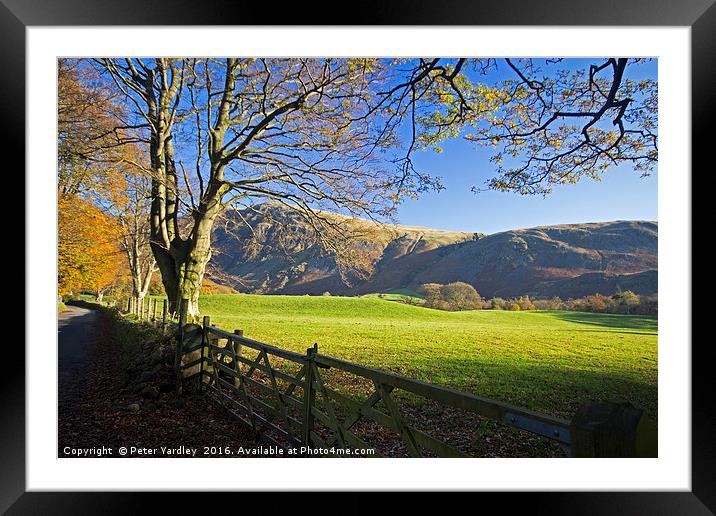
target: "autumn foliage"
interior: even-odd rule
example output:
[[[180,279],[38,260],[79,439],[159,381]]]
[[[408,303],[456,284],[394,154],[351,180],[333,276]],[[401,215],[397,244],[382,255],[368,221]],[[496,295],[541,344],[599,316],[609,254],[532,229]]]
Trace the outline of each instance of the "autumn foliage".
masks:
[[[117,245],[118,240],[117,233],[118,229],[114,220],[95,207],[76,196],[58,193],[58,290],[61,295],[66,295],[82,290],[101,291],[111,285],[118,277],[122,263],[120,251]]]

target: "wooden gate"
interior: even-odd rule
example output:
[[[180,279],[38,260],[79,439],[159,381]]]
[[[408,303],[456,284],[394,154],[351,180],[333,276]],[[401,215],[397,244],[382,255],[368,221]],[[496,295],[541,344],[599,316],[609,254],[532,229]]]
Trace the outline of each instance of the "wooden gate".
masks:
[[[246,338],[240,330],[231,333],[211,325],[209,317],[205,317],[202,325],[184,325],[187,345],[178,352],[178,372],[183,379],[196,378],[201,389],[259,437],[274,446],[297,450],[309,456],[323,450],[338,454],[382,456],[381,450],[366,440],[365,431],[379,427],[399,441],[403,454],[413,457],[468,457],[466,451],[435,437],[406,418],[402,401],[428,402],[469,412],[510,427],[535,434],[557,443],[571,456],[656,456],[656,431],[639,410],[626,403],[595,402],[583,406],[571,421],[539,413],[486,398],[431,384],[319,354],[317,344],[302,354]],[[336,374],[344,380],[340,384],[356,385],[349,392],[334,385]]]

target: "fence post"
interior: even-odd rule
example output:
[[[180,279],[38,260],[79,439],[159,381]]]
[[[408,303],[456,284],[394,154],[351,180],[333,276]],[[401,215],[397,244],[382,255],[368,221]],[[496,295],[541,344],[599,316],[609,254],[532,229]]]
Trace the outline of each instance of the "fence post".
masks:
[[[189,300],[185,298],[181,300],[179,315],[179,325],[177,335],[175,358],[176,388],[177,395],[182,393],[182,385],[181,362],[183,342],[184,332],[184,327],[186,323]]]
[[[164,334],[166,330],[166,323],[168,308],[168,300],[164,298],[163,303],[162,322],[161,331],[162,329],[162,334]]]
[[[643,411],[634,407],[630,403],[621,401],[615,402],[600,401],[586,403],[580,407],[571,422],[570,437],[571,453],[572,457],[657,457],[657,452],[655,435],[647,418],[643,415]]]
[[[317,344],[310,348],[307,348],[305,365],[306,369],[304,379],[304,392],[303,405],[304,403],[303,425],[302,446],[311,447],[311,432],[314,426],[314,418],[312,410],[315,400],[315,391],[313,386],[314,378],[313,372],[315,355],[317,354]]]
[[[154,298],[152,300],[152,322],[155,322],[156,320],[156,316],[157,300],[158,299]]]
[[[200,350],[200,367],[199,380],[198,391],[201,392],[203,385],[204,363],[204,354],[205,346],[207,346],[209,341],[208,327],[210,326],[210,316],[203,316],[203,329],[202,340]]]
[[[127,313],[131,313],[131,296],[130,296],[127,301]]]
[[[242,352],[241,342],[232,341],[232,344],[235,357],[234,359],[235,363],[234,364],[235,370],[240,374],[241,363],[236,357],[240,357]],[[239,337],[243,337],[244,333],[242,329],[235,329],[233,333]],[[240,379],[238,376],[234,378],[234,385],[239,388],[240,385]]]

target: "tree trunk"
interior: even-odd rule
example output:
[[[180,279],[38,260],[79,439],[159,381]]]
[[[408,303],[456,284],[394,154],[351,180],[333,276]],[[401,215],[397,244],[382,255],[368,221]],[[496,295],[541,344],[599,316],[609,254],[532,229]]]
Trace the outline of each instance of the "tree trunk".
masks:
[[[145,271],[143,271],[139,262],[138,253],[130,261],[130,268],[132,280],[132,296],[136,301],[138,306],[141,304],[148,292],[152,277],[155,269],[155,265],[153,261],[148,263]]]
[[[197,321],[200,317],[199,306],[199,297],[203,280],[206,265],[210,258],[211,253],[210,250],[202,251],[195,249],[184,262],[179,264],[178,279],[178,289],[177,302],[180,303],[182,299],[189,299],[188,305],[187,320]]]
[[[185,238],[180,235],[179,208],[179,192],[172,134],[177,93],[183,85],[183,76],[174,66],[173,61],[157,57],[155,69],[147,73],[142,86],[144,90],[143,97],[147,104],[146,117],[151,127],[149,150],[152,173],[150,220],[151,246],[169,302],[169,309],[174,315],[178,312],[182,299],[189,299],[187,320],[197,320],[199,316],[199,295],[206,266],[211,256],[211,233],[214,222],[222,209],[222,198],[231,187],[224,182],[224,168],[228,162],[225,158],[224,136],[230,125],[229,112],[234,90],[234,75],[237,65],[237,60],[230,60],[226,72],[225,89],[214,126],[209,128],[210,136],[209,156],[211,165],[208,181],[196,207],[192,196],[191,216],[195,219],[190,235]],[[155,90],[155,74],[160,75],[159,92]]]
[[[219,212],[217,205],[216,209],[205,210],[203,216],[195,215],[195,224],[191,235],[186,239],[182,240],[176,239],[169,250],[159,245],[153,244],[152,249],[161,273],[162,280],[169,302],[169,311],[174,314],[178,312],[182,299],[189,299],[187,318],[191,322],[200,318],[199,303],[199,297],[207,263],[211,257],[211,234],[215,219]]]
[[[162,255],[162,259],[158,261],[163,284],[168,297],[170,313],[174,314],[178,312],[182,299],[189,299],[187,319],[191,321],[196,320],[200,317],[199,306],[199,296],[206,266],[211,256],[210,250],[195,249],[183,257],[174,257],[163,248],[157,251]]]
[[[133,306],[137,307],[137,311],[138,310],[140,309],[138,308],[143,306],[143,302],[145,295],[136,293],[132,295],[135,301],[135,305]]]

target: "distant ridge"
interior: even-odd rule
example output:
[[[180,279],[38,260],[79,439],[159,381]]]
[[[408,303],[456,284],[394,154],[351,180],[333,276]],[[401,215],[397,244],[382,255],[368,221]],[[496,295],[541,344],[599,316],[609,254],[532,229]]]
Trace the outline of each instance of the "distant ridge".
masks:
[[[425,283],[444,283],[462,281],[472,284],[485,297],[508,297],[519,296],[575,298],[594,293],[611,294],[617,289],[630,290],[640,294],[657,293],[657,258],[658,224],[653,221],[621,221],[545,226],[500,232],[490,235],[386,224],[376,224],[335,214],[326,214],[341,223],[361,224],[370,229],[370,235],[356,243],[356,251],[365,257],[361,270],[343,271],[332,254],[324,251],[317,241],[313,228],[297,214],[278,204],[266,203],[256,211],[245,210],[218,227],[214,234],[215,253],[207,275],[215,282],[231,286],[242,292],[319,295],[327,291],[334,295],[355,295],[404,289],[412,290]],[[253,231],[242,222],[242,218],[252,226]]]

